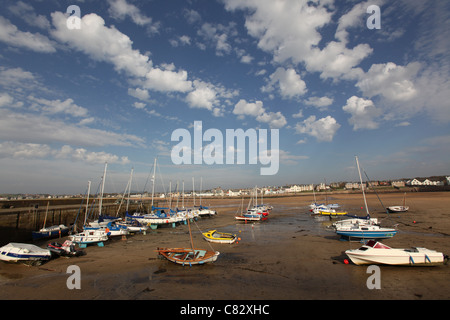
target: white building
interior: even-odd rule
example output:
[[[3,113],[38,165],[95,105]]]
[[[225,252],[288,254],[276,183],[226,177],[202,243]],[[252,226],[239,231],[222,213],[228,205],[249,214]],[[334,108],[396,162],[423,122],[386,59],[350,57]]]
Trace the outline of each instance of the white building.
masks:
[[[301,192],[308,191],[312,191],[313,189],[313,184],[308,184],[310,185],[295,185],[285,189],[286,192],[290,193]]]

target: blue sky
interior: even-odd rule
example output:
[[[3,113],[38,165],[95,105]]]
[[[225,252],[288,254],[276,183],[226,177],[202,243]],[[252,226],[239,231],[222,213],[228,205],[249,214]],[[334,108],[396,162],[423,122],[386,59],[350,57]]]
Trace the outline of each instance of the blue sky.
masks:
[[[354,156],[358,155],[362,166],[371,179],[389,179],[450,174],[450,57],[450,5],[448,1],[382,1],[298,1],[290,0],[144,1],[122,0],[86,1],[1,1],[0,32],[0,193],[83,193],[89,180],[98,185],[106,160],[108,164],[106,192],[123,192],[130,172],[134,168],[133,190],[143,189],[156,156],[165,186],[183,181],[190,187],[194,176],[197,190],[202,177],[204,187],[240,187],[357,180]],[[173,165],[170,154],[177,142],[170,141],[172,132],[180,127],[193,132],[194,121],[202,121],[203,129],[274,129],[279,129],[279,170],[276,175],[260,176],[260,165]],[[81,15],[80,29],[68,29],[66,9],[71,5],[78,5]],[[381,29],[369,29],[365,23],[373,13],[366,13],[370,4],[380,7]]]

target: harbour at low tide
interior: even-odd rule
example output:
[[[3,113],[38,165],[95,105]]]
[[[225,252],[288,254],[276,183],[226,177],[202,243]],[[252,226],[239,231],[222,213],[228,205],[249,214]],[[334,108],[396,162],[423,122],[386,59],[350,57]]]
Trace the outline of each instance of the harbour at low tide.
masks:
[[[49,297],[60,299],[107,299],[142,300],[205,299],[222,300],[269,299],[273,300],[336,299],[450,299],[450,289],[440,284],[450,281],[450,271],[447,265],[417,268],[381,266],[381,290],[368,290],[366,283],[369,276],[364,267],[344,263],[345,250],[359,248],[360,242],[341,241],[328,227],[330,220],[317,219],[310,215],[308,205],[312,199],[307,196],[297,196],[266,199],[274,207],[267,221],[255,223],[238,223],[233,219],[240,202],[236,199],[221,199],[211,200],[211,205],[219,212],[216,216],[198,219],[191,227],[195,246],[207,249],[210,245],[221,254],[215,263],[201,266],[183,267],[158,258],[155,249],[159,247],[177,247],[189,241],[188,226],[182,224],[175,227],[163,227],[149,232],[107,241],[104,247],[90,246],[86,248],[86,255],[69,259],[63,258],[54,259],[38,267],[30,267],[20,264],[1,264],[1,299],[41,299],[43,291]],[[385,244],[395,247],[423,246],[446,253],[450,252],[448,216],[449,197],[444,193],[415,193],[410,195],[412,208],[408,213],[389,215],[384,213],[374,194],[368,195],[368,204],[375,216],[387,223],[397,225],[399,232],[394,238],[386,240]],[[201,231],[214,229],[238,234],[241,240],[234,244],[209,244],[201,238]],[[81,290],[68,290],[66,283],[69,276],[66,272],[69,265],[78,265],[81,271]],[[357,194],[334,195],[336,200],[349,208],[358,208],[362,198]],[[397,194],[385,194],[382,200],[387,201],[396,198]]]

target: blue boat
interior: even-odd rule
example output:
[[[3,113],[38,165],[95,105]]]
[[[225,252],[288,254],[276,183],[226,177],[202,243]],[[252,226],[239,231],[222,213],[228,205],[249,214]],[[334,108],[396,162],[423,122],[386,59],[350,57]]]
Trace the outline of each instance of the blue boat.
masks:
[[[68,227],[64,225],[57,225],[49,227],[43,228],[38,231],[34,231],[32,232],[32,236],[33,240],[48,238],[62,237],[67,235],[69,231],[69,227]]]
[[[370,222],[370,216],[365,195],[364,188],[362,187],[361,186],[366,211],[367,215],[366,216],[367,222],[362,222],[358,221],[358,219],[353,222],[342,224],[336,227],[336,233],[342,237],[350,240],[353,239],[384,239],[391,238],[396,235],[398,231],[393,228],[386,228],[382,227],[377,224]],[[360,171],[358,157],[355,156],[359,174],[361,185],[362,186],[362,179]]]
[[[34,245],[30,244],[20,243],[10,243],[0,248],[0,260],[8,262],[29,262],[38,264],[51,258],[51,252],[47,249],[43,249]]]
[[[348,239],[384,239],[391,238],[397,234],[398,230],[391,228],[383,228],[377,225],[364,225],[355,224],[347,226],[343,226],[336,229],[336,233],[342,237]]]

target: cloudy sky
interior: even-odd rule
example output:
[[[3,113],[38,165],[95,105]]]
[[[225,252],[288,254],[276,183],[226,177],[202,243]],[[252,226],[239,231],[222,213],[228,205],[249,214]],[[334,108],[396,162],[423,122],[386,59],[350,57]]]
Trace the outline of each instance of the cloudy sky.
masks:
[[[89,179],[93,181],[93,191],[97,188],[107,161],[106,191],[123,192],[133,167],[133,190],[148,190],[148,178],[156,156],[165,188],[184,180],[190,189],[193,176],[198,190],[201,177],[205,188],[218,186],[231,187],[357,180],[354,157],[358,155],[362,166],[371,179],[389,179],[450,174],[450,2],[446,0],[348,1],[318,0],[200,0],[16,1],[1,0],[0,21],[0,193],[84,193]],[[177,142],[171,141],[172,132],[180,128],[194,132],[194,121],[202,121],[203,132],[211,127],[225,133],[227,129],[279,129],[279,149],[271,151],[279,155],[279,169],[276,175],[260,175],[261,163],[241,165],[174,165],[170,152]],[[77,26],[76,11],[67,10],[70,5],[78,6],[81,20]],[[371,4],[381,8],[378,21],[374,11],[366,11]],[[367,27],[371,23],[380,22],[380,29]]]

